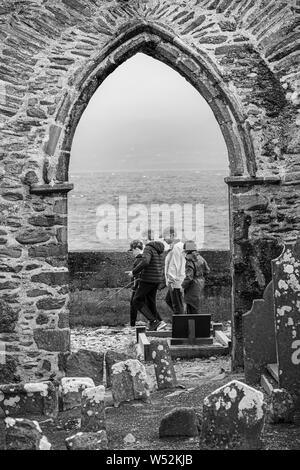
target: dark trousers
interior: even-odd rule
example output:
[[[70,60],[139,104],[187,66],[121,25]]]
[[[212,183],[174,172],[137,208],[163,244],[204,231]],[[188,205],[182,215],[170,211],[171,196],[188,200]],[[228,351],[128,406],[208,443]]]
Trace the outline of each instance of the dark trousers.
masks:
[[[135,307],[133,303],[134,295],[135,297],[136,290],[133,290],[132,293],[130,301],[130,324],[131,326],[135,326],[137,318],[138,311]]]
[[[199,310],[192,306],[193,305],[187,304],[187,314],[193,315],[198,314],[199,314]]]
[[[133,308],[142,313],[150,322],[157,321],[157,320],[161,321],[161,318],[156,308],[156,297],[159,284],[147,283],[140,281],[137,289],[133,297],[132,304]]]
[[[171,289],[169,286],[168,291],[165,300],[167,304],[171,309],[173,312],[173,314],[185,314],[184,309],[183,296],[181,290],[178,288]]]

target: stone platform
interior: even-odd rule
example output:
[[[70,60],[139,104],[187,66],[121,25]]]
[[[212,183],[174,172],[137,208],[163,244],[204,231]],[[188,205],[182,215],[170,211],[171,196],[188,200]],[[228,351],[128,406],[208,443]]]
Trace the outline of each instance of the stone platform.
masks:
[[[195,358],[204,358],[212,356],[221,356],[229,354],[229,347],[223,346],[215,341],[213,344],[201,345],[171,345],[170,347],[171,357],[174,358],[190,359]]]

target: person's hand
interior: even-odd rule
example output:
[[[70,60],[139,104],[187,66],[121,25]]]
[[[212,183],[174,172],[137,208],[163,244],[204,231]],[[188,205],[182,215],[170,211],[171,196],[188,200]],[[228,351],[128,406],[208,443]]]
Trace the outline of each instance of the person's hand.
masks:
[[[124,273],[128,274],[129,277],[133,277],[132,271],[127,271]]]

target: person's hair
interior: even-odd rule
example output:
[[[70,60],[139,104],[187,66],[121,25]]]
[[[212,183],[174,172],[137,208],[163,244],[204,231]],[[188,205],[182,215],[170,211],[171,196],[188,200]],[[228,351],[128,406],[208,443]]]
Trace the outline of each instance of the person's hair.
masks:
[[[167,238],[172,236],[174,237],[178,236],[177,235],[175,228],[172,226],[168,227],[163,230],[163,238]]]

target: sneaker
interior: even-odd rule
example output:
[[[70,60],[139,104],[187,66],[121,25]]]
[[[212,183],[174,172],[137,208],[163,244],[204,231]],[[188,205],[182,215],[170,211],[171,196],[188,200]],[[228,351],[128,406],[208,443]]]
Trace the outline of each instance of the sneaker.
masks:
[[[156,331],[159,331],[165,328],[167,325],[164,321],[160,321],[156,329]]]
[[[160,323],[157,319],[156,321],[150,322],[149,325],[148,331],[157,331],[157,329]]]

